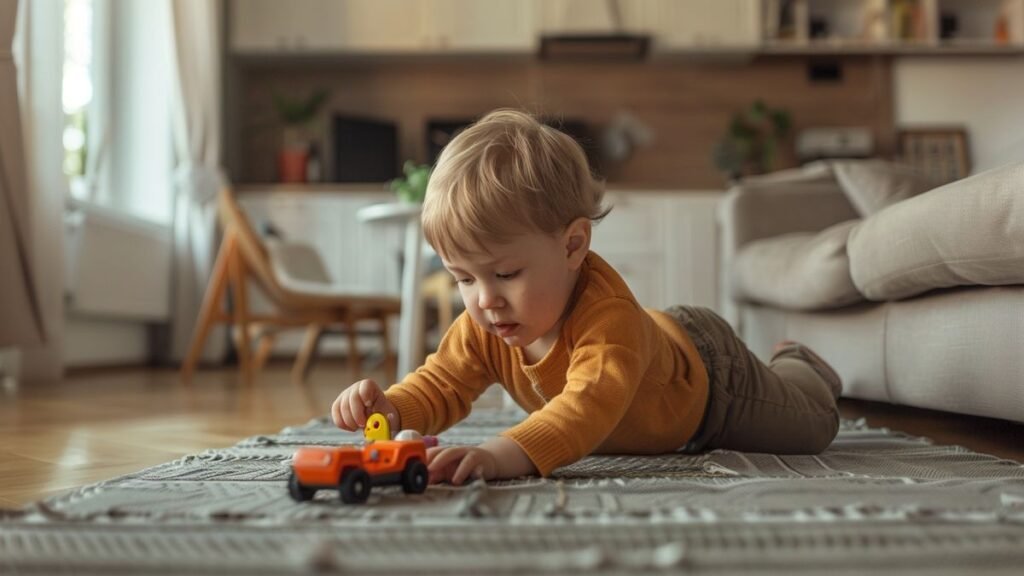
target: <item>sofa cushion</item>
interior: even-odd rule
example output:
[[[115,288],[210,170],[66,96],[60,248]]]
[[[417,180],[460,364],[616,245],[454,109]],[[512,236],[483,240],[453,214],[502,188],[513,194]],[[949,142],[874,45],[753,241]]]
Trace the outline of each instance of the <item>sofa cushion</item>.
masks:
[[[737,298],[797,310],[815,310],[835,308],[865,300],[851,281],[846,250],[847,236],[859,220],[850,220],[832,226],[822,231],[793,233],[755,241],[744,246],[737,255],[735,261],[733,289]]]
[[[912,296],[932,289],[962,285],[995,285],[1024,284],[1024,162],[1018,162],[957,181],[892,206],[863,221],[850,234],[848,249],[853,283],[867,298],[874,300],[890,300]]]
[[[776,186],[782,184],[787,184],[811,182],[826,182],[835,180],[833,170],[828,161],[814,161],[799,167],[780,170],[764,174],[745,177],[742,181],[743,185],[749,187],[755,187]]]
[[[852,204],[861,216],[866,217],[874,214],[888,206],[935,188],[937,183],[908,166],[888,162],[883,160],[834,160],[829,163],[835,178]]]

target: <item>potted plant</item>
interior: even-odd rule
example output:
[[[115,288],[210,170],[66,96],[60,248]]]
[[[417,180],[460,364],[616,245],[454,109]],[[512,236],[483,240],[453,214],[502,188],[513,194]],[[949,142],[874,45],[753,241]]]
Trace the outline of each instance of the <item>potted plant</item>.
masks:
[[[408,159],[403,166],[404,176],[392,180],[390,184],[391,190],[395,192],[402,201],[409,202],[423,202],[432,168],[428,165],[419,165]]]
[[[327,98],[328,92],[322,88],[314,91],[305,98],[294,98],[281,94],[274,94],[274,104],[284,125],[281,148],[278,155],[278,173],[280,181],[292,183],[307,181],[307,165],[313,152],[312,121]]]
[[[779,146],[788,136],[791,128],[791,118],[788,110],[769,108],[762,100],[755,100],[747,110],[734,114],[727,131],[714,150],[714,162],[716,167],[728,177],[730,181],[737,181],[743,177],[767,172],[775,169],[776,158]]]

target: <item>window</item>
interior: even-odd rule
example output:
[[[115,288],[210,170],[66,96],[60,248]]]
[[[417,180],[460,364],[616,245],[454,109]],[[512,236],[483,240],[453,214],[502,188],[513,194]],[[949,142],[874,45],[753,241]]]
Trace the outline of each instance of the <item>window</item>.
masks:
[[[93,51],[93,0],[64,0],[64,45],[62,99],[65,120],[63,134],[64,157],[63,168],[72,183],[72,192],[78,199],[86,199],[86,188],[80,184],[85,172],[88,153],[87,125],[88,110],[93,98],[93,80],[92,73]]]
[[[170,3],[153,3],[128,0],[64,0],[64,49],[62,94],[65,119],[63,138],[64,167],[73,197],[137,217],[159,223],[170,223],[172,213],[173,151],[171,100],[173,92],[173,62]]]

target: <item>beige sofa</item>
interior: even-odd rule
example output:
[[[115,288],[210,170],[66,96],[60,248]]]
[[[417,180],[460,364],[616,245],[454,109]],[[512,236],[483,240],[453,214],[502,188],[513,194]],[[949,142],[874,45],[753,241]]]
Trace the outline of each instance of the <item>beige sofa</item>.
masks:
[[[1024,422],[1024,162],[1008,165],[933,189],[889,164],[871,161],[821,164],[747,181],[731,190],[721,206],[724,311],[757,355],[767,358],[775,341],[791,339],[807,343],[833,364],[844,380],[845,396]]]

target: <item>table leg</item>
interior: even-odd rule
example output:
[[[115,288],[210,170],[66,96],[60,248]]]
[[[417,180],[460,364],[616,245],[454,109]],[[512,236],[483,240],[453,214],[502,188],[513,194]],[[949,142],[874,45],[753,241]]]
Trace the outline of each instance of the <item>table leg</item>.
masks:
[[[423,242],[420,218],[411,218],[407,221],[405,231],[404,262],[402,280],[402,306],[399,331],[397,371],[397,381],[401,381],[407,374],[418,368],[422,361],[424,342],[424,322],[423,299],[420,287],[422,279],[422,248]]]

